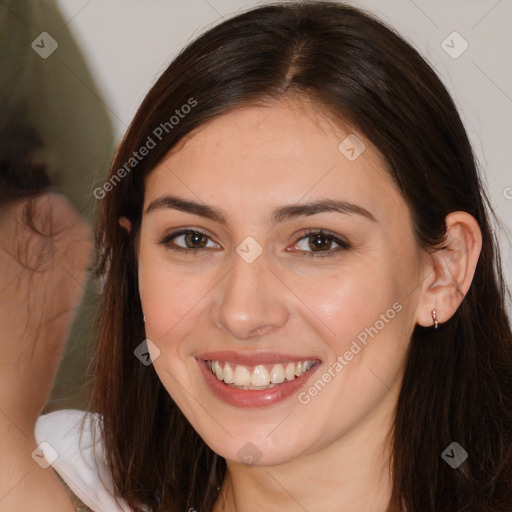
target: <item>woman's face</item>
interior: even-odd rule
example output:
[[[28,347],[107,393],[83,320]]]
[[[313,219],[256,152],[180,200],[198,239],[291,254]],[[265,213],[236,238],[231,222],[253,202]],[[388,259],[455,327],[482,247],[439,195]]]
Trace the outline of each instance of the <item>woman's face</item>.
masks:
[[[362,135],[337,127],[307,101],[290,100],[269,106],[247,107],[224,115],[198,129],[178,151],[172,151],[146,179],[139,256],[139,285],[147,336],[158,377],[190,422],[212,449],[229,460],[273,465],[318,451],[350,437],[355,432],[369,432],[386,423],[398,395],[406,351],[419,307],[423,266],[406,203],[391,182],[378,153]]]

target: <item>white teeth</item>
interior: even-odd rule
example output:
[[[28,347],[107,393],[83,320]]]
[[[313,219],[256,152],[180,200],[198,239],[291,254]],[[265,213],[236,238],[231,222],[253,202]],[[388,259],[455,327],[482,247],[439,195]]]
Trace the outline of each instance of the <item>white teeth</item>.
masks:
[[[233,370],[227,361],[224,366],[223,373],[223,379],[225,383],[234,383],[234,381]]]
[[[214,372],[219,380],[223,380],[223,371],[220,365],[219,361],[215,361],[213,368]]]
[[[235,370],[233,376],[234,381],[233,383],[237,386],[247,386],[251,385],[251,374],[247,368],[243,366],[238,365]]]
[[[293,363],[288,363],[285,369],[285,378],[288,380],[293,380],[295,377],[295,364]]]
[[[243,389],[265,389],[273,387],[284,382],[293,380],[310,370],[315,365],[314,361],[309,361],[290,362],[285,365],[277,363],[272,366],[270,370],[264,365],[257,365],[251,372],[249,368],[242,365],[237,365],[233,371],[233,367],[228,362],[224,362],[222,367],[220,361],[207,361],[208,366],[218,379],[223,381],[227,384]]]
[[[262,386],[266,386],[270,383],[270,379],[268,370],[263,365],[259,365],[254,368],[251,377],[251,386],[256,386],[260,387]]]
[[[281,364],[277,364],[272,367],[270,374],[270,379],[272,383],[281,383],[283,382],[285,378],[285,374],[283,366]]]

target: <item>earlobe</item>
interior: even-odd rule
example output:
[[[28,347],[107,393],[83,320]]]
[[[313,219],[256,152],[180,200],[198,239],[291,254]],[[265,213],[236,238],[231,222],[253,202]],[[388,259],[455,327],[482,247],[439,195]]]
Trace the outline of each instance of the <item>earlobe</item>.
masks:
[[[129,234],[131,231],[132,225],[130,220],[127,218],[122,216],[122,217],[119,218],[119,223]]]
[[[475,272],[482,245],[482,235],[477,221],[468,212],[456,211],[446,216],[446,223],[447,229],[445,241],[440,249],[431,254],[431,265],[428,271],[431,275],[425,281],[425,288],[418,307],[417,323],[423,326],[433,326],[437,323],[441,324],[451,318],[458,308],[471,285]],[[435,319],[432,315],[435,310]]]

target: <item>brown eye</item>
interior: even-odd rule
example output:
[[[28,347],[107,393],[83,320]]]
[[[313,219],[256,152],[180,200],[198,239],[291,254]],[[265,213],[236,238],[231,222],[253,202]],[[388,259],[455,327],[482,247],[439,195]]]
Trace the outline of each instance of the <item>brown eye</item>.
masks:
[[[191,232],[184,235],[183,234],[185,243],[188,248],[201,248],[207,245],[207,237],[201,233],[197,232]]]
[[[327,250],[331,249],[333,242],[332,238],[321,234],[315,234],[307,237],[308,239],[308,244],[311,249],[315,252],[320,251]]]
[[[326,256],[330,256],[341,251],[349,249],[351,247],[349,243],[341,240],[334,235],[320,231],[308,233],[297,241],[294,247],[304,256],[313,257],[317,256],[321,257]]]
[[[171,249],[176,250],[190,251],[208,248],[219,248],[219,246],[212,241],[209,236],[202,232],[195,230],[183,230],[166,236],[160,243]]]

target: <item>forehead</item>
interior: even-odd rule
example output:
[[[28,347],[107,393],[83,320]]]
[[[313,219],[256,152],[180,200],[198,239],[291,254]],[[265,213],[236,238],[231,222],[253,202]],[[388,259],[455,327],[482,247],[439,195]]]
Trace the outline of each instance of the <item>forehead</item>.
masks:
[[[384,159],[365,137],[348,126],[334,121],[311,103],[300,100],[288,100],[272,104],[238,108],[207,123],[190,134],[183,143],[171,150],[161,163],[150,173],[145,182],[145,205],[163,193],[173,193],[215,204],[228,210],[231,206],[240,212],[240,205],[249,202],[263,207],[286,203],[330,197],[360,202],[364,207],[371,205],[376,216],[388,207],[397,207],[397,199],[404,204],[385,167]]]

